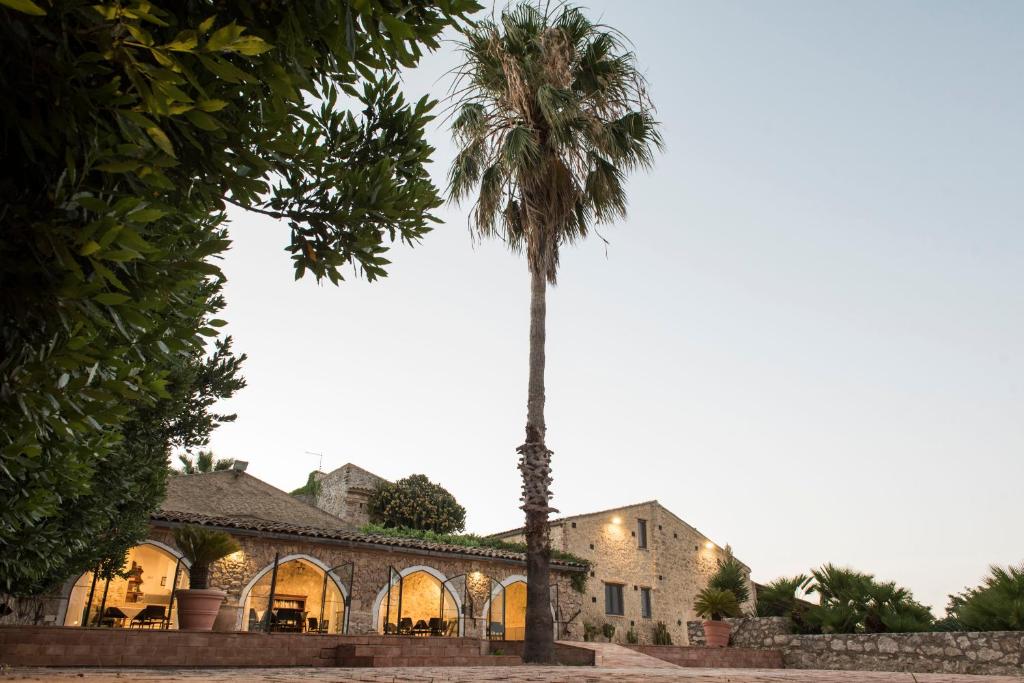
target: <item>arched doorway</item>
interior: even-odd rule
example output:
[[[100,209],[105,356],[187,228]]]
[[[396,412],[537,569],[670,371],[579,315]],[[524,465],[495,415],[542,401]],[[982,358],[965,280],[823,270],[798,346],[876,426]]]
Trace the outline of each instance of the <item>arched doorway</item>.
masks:
[[[483,613],[486,624],[485,632],[488,638],[496,640],[524,640],[525,634],[527,591],[527,578],[521,575],[512,575],[500,582],[493,580],[489,599],[484,605]],[[558,626],[555,606],[552,602],[551,607],[556,639]]]
[[[427,566],[412,566],[399,571],[389,567],[389,581],[379,593],[374,605],[373,616],[377,633],[392,635],[459,636],[462,632],[462,600],[455,587],[442,572]]]
[[[308,633],[345,633],[347,629],[347,601],[352,575],[351,563],[332,568],[316,558],[306,555],[290,555],[278,559],[258,572],[242,592],[241,599],[242,608],[239,630]]]
[[[188,588],[188,564],[179,553],[171,547],[156,541],[148,540],[128,550],[122,570],[122,575],[109,579],[102,579],[93,572],[87,572],[76,580],[70,592],[63,622],[64,626],[99,626],[119,628],[177,628],[173,592],[174,588]]]

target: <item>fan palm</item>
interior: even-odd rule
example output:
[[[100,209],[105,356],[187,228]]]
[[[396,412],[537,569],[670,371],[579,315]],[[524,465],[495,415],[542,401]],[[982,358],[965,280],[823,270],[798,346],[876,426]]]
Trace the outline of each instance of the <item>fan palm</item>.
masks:
[[[472,234],[479,239],[498,237],[515,253],[525,253],[531,282],[528,401],[525,442],[517,448],[523,483],[522,507],[526,516],[528,595],[524,659],[529,662],[550,662],[553,657],[553,630],[549,604],[549,557],[548,516],[551,511],[551,452],[545,444],[544,387],[547,285],[556,283],[560,248],[586,238],[595,223],[609,222],[626,215],[625,175],[631,170],[650,166],[661,141],[643,78],[637,70],[635,57],[615,30],[590,22],[578,8],[566,5],[538,7],[525,1],[503,12],[498,21],[483,21],[467,32],[462,47],[464,63],[457,73],[455,115],[451,130],[459,151],[450,171],[450,199],[457,202],[477,194],[469,220]]]
[[[241,549],[234,538],[225,532],[194,526],[185,526],[174,530],[175,543],[184,555],[190,562],[190,589],[203,589],[208,588],[210,566],[218,560]]]
[[[229,458],[225,459],[215,458],[211,451],[201,451],[194,461],[188,454],[182,454],[178,456],[182,466],[182,470],[171,469],[171,474],[192,474],[207,473],[231,469],[234,463],[234,458]]]

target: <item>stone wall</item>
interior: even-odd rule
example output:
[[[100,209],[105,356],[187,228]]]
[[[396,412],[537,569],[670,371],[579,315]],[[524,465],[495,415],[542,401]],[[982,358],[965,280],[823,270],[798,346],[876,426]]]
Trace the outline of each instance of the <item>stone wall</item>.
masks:
[[[745,618],[732,621],[735,630],[730,643],[738,646],[782,650],[785,668],[972,674],[1024,676],[1024,632],[959,632],[801,635],[788,633],[787,620],[780,618]],[[703,622],[694,621],[687,624],[695,641],[703,642]]]
[[[369,523],[368,503],[370,495],[377,485],[385,480],[359,467],[349,463],[327,474],[315,473],[319,487],[312,502],[317,507],[342,519],[348,528],[357,529]]]
[[[765,647],[774,647],[773,640],[775,636],[783,635],[787,636],[791,634],[790,620],[783,617],[768,617],[758,618],[744,617],[742,618],[731,618],[724,620],[732,625],[732,630],[730,636],[730,645],[736,647],[758,648]],[[702,620],[687,621],[687,629],[690,645],[705,645],[705,637]]]
[[[551,526],[551,546],[591,561],[592,573],[582,605],[581,621],[600,627],[606,622],[616,626],[614,642],[625,643],[629,628],[635,629],[640,644],[652,644],[656,622],[666,623],[674,645],[687,645],[686,621],[695,618],[692,602],[717,568],[717,561],[725,551],[655,501],[644,503],[560,520]],[[605,611],[605,587],[607,583],[623,584],[624,616],[608,615]],[[641,615],[641,591],[644,587],[651,590],[652,617],[646,618]],[[639,548],[638,523],[642,518],[647,524],[647,548]],[[505,540],[523,543],[522,531],[502,535]],[[743,606],[752,610],[752,601]]]

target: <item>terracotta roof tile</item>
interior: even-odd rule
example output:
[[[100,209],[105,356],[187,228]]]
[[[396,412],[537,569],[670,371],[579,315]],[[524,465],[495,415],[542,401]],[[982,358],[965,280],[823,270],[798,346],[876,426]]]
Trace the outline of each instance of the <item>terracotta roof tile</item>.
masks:
[[[525,562],[525,554],[503,549],[463,546],[411,538],[403,538],[377,534],[371,534],[336,528],[329,529],[268,520],[246,515],[223,516],[172,510],[159,510],[151,514],[152,521],[174,524],[191,524],[264,533],[282,534],[307,538],[346,542],[358,545],[385,547],[391,549],[403,548],[509,561],[520,563]],[[584,569],[583,565],[552,558],[552,565],[572,569]]]

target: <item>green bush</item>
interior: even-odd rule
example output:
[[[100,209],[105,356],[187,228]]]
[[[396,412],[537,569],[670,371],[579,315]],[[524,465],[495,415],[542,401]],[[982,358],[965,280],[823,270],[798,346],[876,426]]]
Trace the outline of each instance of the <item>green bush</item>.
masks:
[[[709,586],[702,590],[697,596],[694,604],[694,608],[698,617],[717,621],[727,617],[738,617],[743,614],[735,595],[732,591],[713,588]]]
[[[371,520],[386,527],[413,529],[445,534],[461,531],[465,528],[466,511],[444,487],[431,482],[425,475],[415,474],[395,482],[380,482],[371,496],[369,506]]]
[[[653,643],[656,645],[672,645],[672,640],[671,635],[665,623],[660,621],[655,624],[653,635]]]
[[[387,527],[377,524],[369,524],[359,528],[362,533],[399,538],[406,538],[417,539],[458,546],[478,548],[490,548],[526,554],[526,544],[508,542],[494,538],[470,533],[466,534],[446,534],[423,530]],[[589,567],[589,561],[569,553],[552,549],[551,554],[552,558]],[[585,587],[586,572],[580,572],[572,574],[571,581],[576,582],[578,574],[583,574]]]
[[[914,632],[930,630],[935,619],[929,609],[914,600],[912,592],[891,582],[879,582],[871,575],[826,563],[821,569],[813,570],[803,586],[808,594],[819,594],[820,603],[809,608],[806,614],[808,626],[822,633],[849,633]]]
[[[589,642],[593,642],[596,638],[599,633],[600,633],[600,629],[596,625],[586,622],[585,621],[583,625],[584,631],[584,641]]]
[[[1024,564],[1004,568],[997,566],[990,567],[990,575],[984,579],[981,585],[958,595],[950,596],[950,605],[947,609],[948,619],[961,630],[978,631],[1024,631]]]
[[[605,623],[602,627],[601,632],[610,643],[614,636],[616,629],[615,625],[609,623]]]
[[[638,644],[638,636],[637,632],[632,625],[626,633],[626,639],[627,643],[632,644]]]
[[[174,530],[174,538],[176,544],[183,554],[190,562],[189,574],[190,578],[190,589],[204,589],[208,588],[210,566],[216,561],[239,550],[239,546],[232,536],[225,532],[196,526],[186,526]]]

